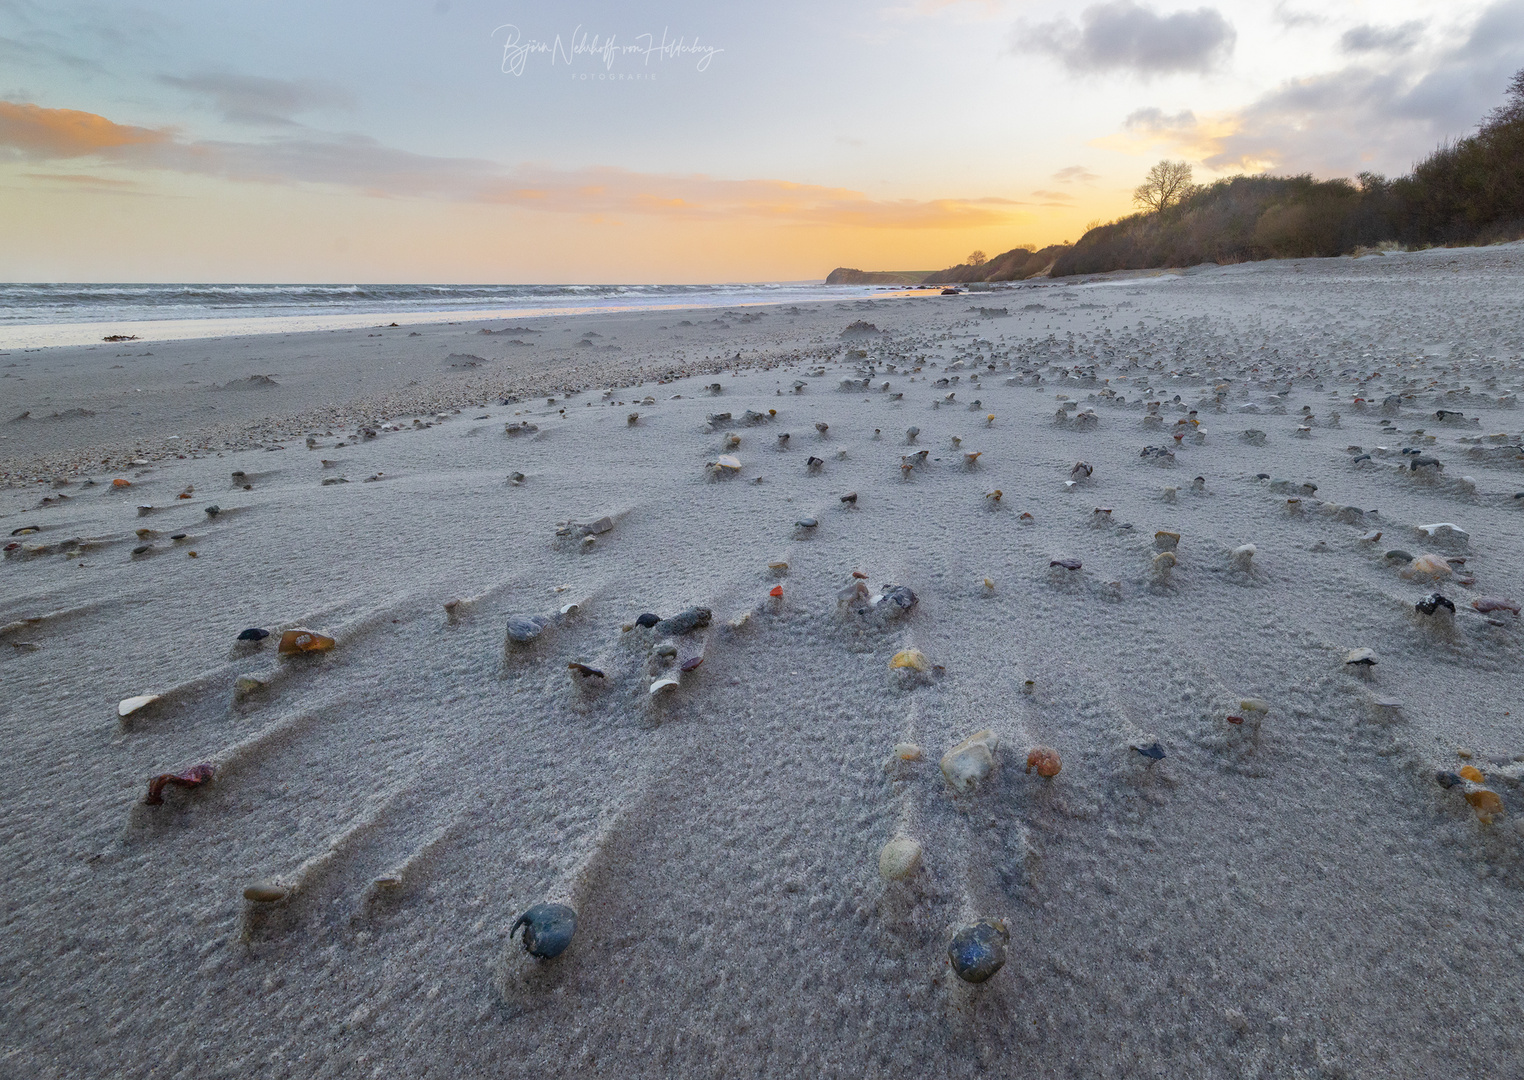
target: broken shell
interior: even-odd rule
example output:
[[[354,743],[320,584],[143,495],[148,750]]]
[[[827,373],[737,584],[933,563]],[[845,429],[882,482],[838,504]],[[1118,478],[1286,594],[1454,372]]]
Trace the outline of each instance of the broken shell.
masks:
[[[568,662],[568,668],[583,678],[596,678],[601,679],[605,678],[605,673],[600,670],[579,662]]]
[[[776,560],[768,564],[769,570],[778,575],[786,574],[789,568],[789,564],[784,560]]]
[[[949,943],[948,956],[955,973],[965,982],[982,983],[995,974],[1005,963],[1010,934],[1002,919],[983,919],[959,930]]]
[[[703,654],[701,653],[683,661],[680,667],[680,671],[684,673],[692,672],[702,665],[704,658]]]
[[[1158,740],[1145,745],[1134,744],[1129,748],[1151,762],[1156,762],[1166,757],[1166,752]]]
[[[719,468],[734,471],[740,470],[742,466],[741,462],[737,457],[730,455],[720,455],[714,464]]]
[[[1179,533],[1159,529],[1154,535],[1155,545],[1160,551],[1173,551],[1177,550],[1180,539]]]
[[[828,424],[824,422],[816,422],[814,426],[819,434],[824,435],[826,434],[829,428]]]
[[[518,917],[508,932],[510,940],[521,925],[524,929],[522,938],[524,949],[538,959],[550,959],[562,954],[570,944],[575,931],[577,918],[574,910],[566,905],[543,903],[531,907]]]
[[[1371,648],[1357,648],[1348,651],[1343,662],[1348,666],[1360,666],[1368,669],[1378,663],[1377,656]]]
[[[996,489],[986,493],[985,498],[992,504],[998,504],[1003,496],[1002,489]]]
[[[1457,770],[1459,776],[1464,779],[1479,784],[1485,782],[1485,777],[1483,773],[1474,766],[1469,764],[1461,767]]]
[[[816,528],[818,525],[818,520],[812,517],[805,517],[795,522],[796,526],[807,530]]]
[[[284,887],[274,883],[262,882],[246,887],[243,891],[244,899],[256,903],[273,903],[278,902],[287,896],[288,890]]]
[[[881,595],[874,600],[874,607],[893,617],[908,611],[917,604],[917,596],[909,587],[895,584],[886,584]]]
[[[676,676],[668,675],[654,681],[650,686],[648,690],[648,696],[654,696],[663,691],[676,688],[679,684],[679,680]]]
[[[940,768],[948,784],[959,792],[966,792],[975,788],[990,775],[995,766],[995,755],[998,749],[998,736],[989,728],[976,733],[950,749],[941,759]]]
[[[1254,556],[1257,552],[1257,548],[1252,542],[1233,549],[1231,553],[1231,558],[1235,566],[1240,570],[1247,571],[1250,567]]]
[[[929,671],[930,665],[924,654],[916,649],[906,649],[895,653],[889,662],[889,669],[912,669],[919,672]]]
[[[1495,792],[1489,789],[1482,788],[1465,791],[1465,798],[1473,809],[1479,821],[1485,824],[1490,824],[1494,816],[1503,812],[1504,808],[1501,797]]]
[[[161,699],[159,695],[150,694],[131,697],[121,700],[118,705],[118,716],[124,718]]]
[[[884,845],[879,855],[879,871],[882,878],[892,881],[902,880],[912,875],[920,866],[923,848],[919,842],[908,837],[896,837]]]
[[[897,759],[903,761],[919,761],[923,759],[923,752],[921,747],[917,744],[909,742],[896,743],[893,749],[893,756]]]
[[[1173,551],[1166,550],[1157,553],[1152,560],[1152,567],[1156,575],[1163,575],[1176,566],[1177,560]]]
[[[781,585],[776,585],[769,592],[769,596],[775,598],[781,598],[783,595],[783,590]]]
[[[1258,698],[1245,698],[1241,700],[1240,708],[1243,712],[1254,713],[1267,713],[1270,708],[1269,702]]]
[[[286,655],[301,653],[329,651],[337,645],[335,639],[305,628],[298,627],[287,630],[282,635],[278,648],[279,654]]]
[[[194,788],[210,781],[214,775],[214,766],[209,763],[204,763],[178,774],[162,774],[150,780],[147,794],[144,800],[145,805],[161,805],[163,801],[162,792],[165,787],[170,785],[188,788]]]
[[[982,456],[982,451],[978,452],[969,452],[964,454],[965,464],[970,467],[975,466],[979,457]]]
[[[245,642],[251,642],[260,641],[269,636],[269,631],[262,628],[252,627],[244,630],[239,633],[237,640]]]
[[[117,478],[112,480],[112,487],[123,488],[131,486],[131,482],[123,478]]]
[[[1046,747],[1036,747],[1029,752],[1026,764],[1026,772],[1030,773],[1035,768],[1039,775],[1044,778],[1050,778],[1058,774],[1061,769],[1061,759],[1059,754],[1053,749]]]
[[[1050,561],[1049,567],[1060,567],[1072,571],[1077,571],[1082,568],[1082,564],[1081,560],[1070,558],[1060,558],[1051,560]]]
[[[637,425],[639,418],[639,414],[634,412],[627,415],[627,425],[632,426]]]
[[[858,497],[856,491],[840,496],[840,502],[847,504],[851,504],[855,505]]]
[[[813,456],[807,458],[806,466],[809,471],[818,471],[824,464],[823,459]]]

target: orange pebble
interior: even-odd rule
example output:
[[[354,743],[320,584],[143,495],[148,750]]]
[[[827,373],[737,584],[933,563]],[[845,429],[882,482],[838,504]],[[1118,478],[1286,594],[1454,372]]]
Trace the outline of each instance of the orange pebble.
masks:
[[[327,651],[333,649],[336,644],[334,639],[307,629],[298,627],[284,631],[278,649],[279,653],[285,655],[308,652]]]
[[[783,594],[783,590],[781,585],[773,587],[770,591],[769,596],[776,598],[781,598]]]
[[[1061,759],[1059,754],[1050,748],[1044,747],[1037,747],[1030,751],[1027,760],[1026,771],[1030,772],[1035,768],[1040,776],[1044,778],[1050,778],[1058,774],[1061,769]]]
[[[1458,770],[1458,774],[1465,779],[1477,783],[1482,783],[1485,779],[1484,774],[1478,769],[1471,765],[1465,765]]]
[[[130,481],[123,478],[115,478],[112,482],[113,487],[127,487],[131,486]]]
[[[194,550],[192,550],[187,553],[189,558],[198,558],[198,553]]]
[[[1480,821],[1485,824],[1490,824],[1494,815],[1503,813],[1503,802],[1497,793],[1487,789],[1477,789],[1465,792],[1465,798],[1472,807]]]

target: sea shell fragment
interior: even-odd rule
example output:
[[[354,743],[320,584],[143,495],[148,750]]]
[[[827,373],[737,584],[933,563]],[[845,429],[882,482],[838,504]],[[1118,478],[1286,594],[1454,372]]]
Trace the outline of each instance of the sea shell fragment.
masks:
[[[160,700],[160,695],[153,694],[135,696],[124,699],[119,702],[117,709],[119,717],[124,718]]]

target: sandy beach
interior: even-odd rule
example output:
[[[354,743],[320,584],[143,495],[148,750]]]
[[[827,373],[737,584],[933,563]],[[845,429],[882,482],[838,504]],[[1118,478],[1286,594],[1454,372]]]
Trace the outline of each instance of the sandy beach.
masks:
[[[18,1077],[1503,1077],[1524,1075],[1524,646],[1517,618],[1524,592],[1524,244],[1034,282],[996,292],[23,350],[0,354],[1,726],[7,809],[0,1074]],[[1005,964],[981,984],[957,976],[948,943],[983,918],[1003,925]],[[554,959],[529,956],[515,920],[545,902],[573,909],[576,933]],[[1027,768],[1038,748],[1054,751],[1060,770]]]

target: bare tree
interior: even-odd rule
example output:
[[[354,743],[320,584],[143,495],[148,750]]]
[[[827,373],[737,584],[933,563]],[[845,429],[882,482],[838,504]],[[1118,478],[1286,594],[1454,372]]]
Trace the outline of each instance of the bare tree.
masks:
[[[1161,160],[1150,169],[1143,184],[1139,185],[1133,193],[1134,203],[1142,208],[1161,213],[1178,204],[1196,190],[1192,180],[1192,166],[1184,161]]]
[[[981,250],[976,249],[965,259],[965,265],[974,266],[976,267],[984,264],[987,260],[985,253]]]

